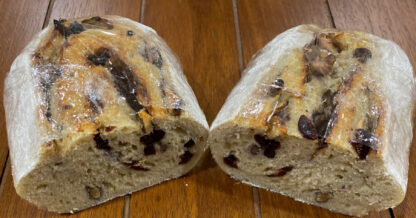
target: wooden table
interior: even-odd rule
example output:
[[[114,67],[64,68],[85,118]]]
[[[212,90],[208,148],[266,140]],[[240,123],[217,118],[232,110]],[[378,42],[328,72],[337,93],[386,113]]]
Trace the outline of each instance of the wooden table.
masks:
[[[124,16],[140,22],[153,28],[163,37],[182,62],[185,73],[207,117],[209,123],[211,123],[234,85],[253,54],[275,36],[289,28],[303,23],[313,23],[328,27],[351,28],[373,33],[396,42],[404,49],[409,56],[413,66],[416,66],[416,0],[297,0],[127,0],[0,0],[0,31],[0,90],[3,90],[3,80],[13,60],[34,35],[54,19],[105,14],[114,14]],[[246,217],[343,217],[320,208],[300,203],[286,197],[242,184],[230,178],[217,167],[209,156],[203,162],[202,166],[182,178],[164,183],[127,196],[118,198],[102,205],[71,215],[77,217]],[[2,94],[0,92],[0,217],[60,217],[60,215],[40,210],[18,197],[14,190],[8,153]],[[405,201],[398,207],[377,213],[372,213],[368,217],[416,217],[416,148],[414,139],[411,157],[408,191]]]

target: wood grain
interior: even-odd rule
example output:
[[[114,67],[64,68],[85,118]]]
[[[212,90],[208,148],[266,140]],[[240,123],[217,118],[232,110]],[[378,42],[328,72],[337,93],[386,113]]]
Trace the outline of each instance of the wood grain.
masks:
[[[141,8],[141,0],[122,0],[118,1],[110,0],[55,0],[49,22],[50,23],[55,19],[73,17],[83,17],[99,15],[117,15],[129,18],[136,21],[139,21]]]
[[[238,3],[238,9],[240,20],[240,27],[243,49],[244,64],[247,65],[254,53],[263,47],[268,42],[274,38],[278,34],[292,27],[302,24],[317,24],[324,27],[330,27],[332,26],[330,14],[325,0],[306,1],[300,0],[285,1],[283,0],[262,0],[258,1],[244,0],[240,0]]]
[[[234,85],[239,80],[238,64],[232,6],[232,1],[217,0],[201,1],[185,0],[181,1],[159,0],[146,1],[144,16],[144,24],[156,29],[180,59],[189,82],[195,93],[203,110],[207,116],[207,120],[211,123]],[[203,160],[201,166],[194,170],[188,175],[182,178],[158,185],[132,195],[130,210],[131,217],[253,217],[252,191],[249,186],[239,184],[224,174],[215,164],[208,153],[207,159]]]
[[[278,34],[292,27],[302,24],[308,24],[312,23],[325,27],[333,27],[331,15],[326,0],[307,1],[295,0],[296,1],[270,0],[255,1],[245,0],[238,1],[238,9],[244,61],[245,66],[249,62],[253,54],[264,46]],[[345,216],[333,213],[321,208],[304,204],[287,197],[274,193],[259,189],[261,206],[261,214],[263,218],[268,217],[343,217]],[[384,211],[381,213],[370,214],[370,217],[390,217],[388,211]]]
[[[375,0],[361,1],[355,0],[351,1],[333,0],[329,0],[329,4],[334,17],[334,21],[337,28],[346,29],[355,29],[375,34],[381,37],[395,41],[408,55],[414,69],[416,65],[416,1],[412,0]],[[414,217],[416,213],[416,147],[416,141],[414,136],[410,156],[410,164],[407,194],[403,203],[393,210],[395,217]],[[415,128],[413,128],[413,137],[416,133]]]
[[[48,6],[49,0],[41,0],[37,1],[37,7],[32,7],[33,5],[30,0],[24,0],[20,1],[0,1],[0,7],[2,11],[0,14],[1,27],[0,25],[0,51],[2,51],[2,55],[0,57],[0,123],[0,179],[2,178],[2,174],[6,161],[8,151],[5,116],[3,104],[3,91],[4,79],[11,66],[12,62],[18,54],[36,33],[41,30]]]

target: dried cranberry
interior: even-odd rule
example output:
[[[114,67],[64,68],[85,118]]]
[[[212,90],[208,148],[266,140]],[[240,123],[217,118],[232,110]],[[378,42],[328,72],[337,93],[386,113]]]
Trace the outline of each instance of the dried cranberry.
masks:
[[[236,162],[238,162],[238,158],[236,157],[232,154],[228,155],[228,156],[223,158],[224,163],[231,167],[235,168],[239,168],[238,167]]]
[[[165,137],[165,132],[163,130],[159,130],[157,129],[152,132],[152,137],[154,141],[154,142],[158,142],[163,139],[164,135]]]
[[[275,149],[267,148],[266,148],[263,153],[264,155],[265,156],[272,159],[273,158],[274,158],[276,154]]]
[[[155,129],[150,134],[142,136],[140,139],[141,143],[145,144],[146,145],[150,145],[156,142],[158,142],[164,138],[165,132],[163,130],[159,130]]]
[[[140,165],[136,166],[132,165],[134,166],[130,166],[130,168],[138,171],[149,171],[149,169],[141,166]]]
[[[280,148],[280,142],[275,140],[272,140],[268,139],[261,135],[257,134],[254,137],[255,141],[263,148],[265,149],[268,148],[273,149],[275,150]]]
[[[352,144],[359,157],[360,160],[365,160],[370,150],[370,148],[362,144],[352,142],[351,144]]]
[[[268,146],[267,145],[267,139],[261,135],[257,134],[255,135],[254,136],[255,141],[261,146],[264,147]]]
[[[109,132],[115,129],[117,127],[113,126],[107,126],[106,128],[105,126],[105,131],[108,132]]]
[[[152,155],[156,154],[156,152],[155,148],[153,144],[148,144],[150,145],[146,145],[144,149],[144,153],[147,157],[147,155]]]
[[[123,162],[121,162],[121,163],[126,166],[130,167],[132,169],[139,171],[147,171],[150,169],[141,166],[136,164],[138,164],[138,161],[134,160],[129,163]]]
[[[362,129],[357,129],[355,134],[355,138],[350,141],[358,155],[360,159],[360,160],[364,160],[370,151],[370,149],[374,147],[377,142],[377,138],[370,133],[369,131]]]
[[[194,143],[193,139],[190,139],[189,141],[184,144],[185,149],[186,148],[190,148],[194,146],[195,145],[195,141]]]
[[[271,177],[280,177],[284,176],[293,169],[293,166],[290,165],[285,167],[278,169],[280,170],[276,173],[269,175],[266,176]]]
[[[112,74],[114,86],[122,97],[124,97],[127,103],[136,113],[145,108],[141,105],[137,97],[138,91],[143,97],[147,95],[147,91],[143,87],[143,85],[140,79],[124,61],[118,56],[116,52],[104,47],[100,47],[92,54],[87,57],[87,60],[95,65],[100,65],[106,67],[108,71]]]
[[[187,151],[185,151],[184,154],[180,155],[181,162],[180,160],[179,164],[185,164],[190,161],[190,160],[193,156],[193,154],[191,152]]]
[[[104,140],[100,135],[100,133],[99,133],[95,135],[94,136],[94,140],[96,143],[96,147],[99,149],[107,150],[111,150],[111,146],[110,148],[108,140]]]
[[[140,138],[140,142],[146,145],[150,145],[153,144],[153,139],[151,135],[149,134],[150,135],[145,135]]]
[[[279,149],[280,147],[280,142],[275,140],[268,139],[261,135],[257,134],[254,137],[255,141],[260,145],[262,149],[264,149],[263,153],[266,157],[270,158],[274,158],[276,154],[275,150]]]
[[[300,133],[301,133],[303,137],[309,139],[314,140],[318,138],[318,134],[316,129],[314,125],[310,119],[304,115],[301,115],[298,122],[298,129]]]

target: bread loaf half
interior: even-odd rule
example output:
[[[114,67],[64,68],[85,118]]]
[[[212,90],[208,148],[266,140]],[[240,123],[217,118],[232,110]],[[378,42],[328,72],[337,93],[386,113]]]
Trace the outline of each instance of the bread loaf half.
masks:
[[[348,215],[363,215],[372,210],[381,210],[398,205],[404,199],[407,182],[409,148],[412,137],[412,112],[415,81],[410,63],[404,52],[394,43],[369,34],[355,31],[342,31],[334,29],[323,29],[313,25],[302,25],[289,30],[279,35],[258,52],[245,70],[245,75],[233,90],[212,125],[209,142],[214,158],[222,169],[231,176],[246,183],[289,196],[297,200]]]
[[[175,56],[162,39],[150,28],[125,18],[114,16],[103,16],[64,20],[57,20],[38,34],[15,60],[5,82],[4,99],[9,144],[15,188],[21,197],[37,205],[59,213],[72,212],[93,206],[118,196],[127,194],[185,174],[195,165],[206,147],[205,141],[208,136],[208,125],[204,116]]]

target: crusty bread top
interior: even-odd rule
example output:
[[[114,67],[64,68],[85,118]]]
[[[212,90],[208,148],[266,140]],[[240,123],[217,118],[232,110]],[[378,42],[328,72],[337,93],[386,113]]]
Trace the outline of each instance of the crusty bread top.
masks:
[[[171,119],[183,118],[192,120],[198,123],[204,128],[208,129],[207,121],[182,71],[179,61],[163,40],[150,28],[128,19],[116,16],[102,16],[85,18],[56,20],[36,36],[14,62],[6,79],[4,95],[9,137],[9,145],[15,164],[15,168],[26,169],[12,171],[21,175],[15,176],[15,182],[37,162],[40,146],[47,147],[58,140],[92,134],[100,128],[111,126],[123,127],[127,125],[140,127],[144,133],[152,130],[152,117]]]
[[[145,121],[147,116],[180,116],[184,108],[193,109],[202,125],[207,126],[201,111],[195,104],[196,100],[188,86],[174,87],[184,82],[175,82],[178,78],[186,80],[183,75],[177,60],[162,39],[151,29],[125,19],[113,17],[94,17],[69,20],[54,20],[54,27],[44,39],[34,54],[33,65],[33,73],[42,90],[43,102],[40,115],[44,123],[53,127],[54,133],[66,135],[68,131],[76,133],[79,129],[90,128],[91,124],[98,124],[97,120],[108,106],[115,114],[121,110],[132,115],[132,119],[137,119],[146,126],[151,125]],[[186,89],[187,93],[181,93],[181,89]]]
[[[408,152],[412,135],[411,113],[413,105],[415,82],[411,66],[404,52],[394,43],[369,34],[355,31],[342,31],[334,29],[323,29],[313,25],[301,25],[280,34],[255,55],[245,70],[243,78],[233,90],[211,127],[211,131],[225,123],[232,122],[240,126],[264,130],[270,139],[282,135],[290,135],[317,141],[322,147],[335,146],[346,151],[356,153],[358,159],[376,158],[385,160],[386,167],[397,179],[405,191],[407,182]]]

